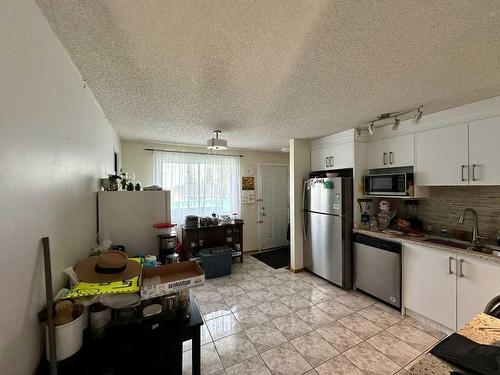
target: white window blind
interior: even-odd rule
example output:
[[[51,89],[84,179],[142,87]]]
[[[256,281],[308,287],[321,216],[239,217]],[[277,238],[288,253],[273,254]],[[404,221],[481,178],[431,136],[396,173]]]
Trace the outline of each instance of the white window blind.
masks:
[[[171,190],[171,209],[172,223],[183,224],[186,215],[210,216],[212,213],[232,215],[234,213],[240,214],[240,161],[238,157],[226,156],[154,151],[154,184],[161,186],[165,189]]]

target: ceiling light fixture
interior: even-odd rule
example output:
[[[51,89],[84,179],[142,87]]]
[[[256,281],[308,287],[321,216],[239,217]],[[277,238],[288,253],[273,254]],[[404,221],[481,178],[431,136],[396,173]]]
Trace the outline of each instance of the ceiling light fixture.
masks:
[[[372,135],[373,135],[375,131],[374,121],[372,121],[368,126],[368,128],[367,128],[371,136]]]
[[[371,136],[375,133],[375,128],[387,126],[392,124],[391,130],[395,131],[398,130],[402,117],[406,119],[411,119],[412,126],[413,125],[419,124],[423,116],[423,105],[418,106],[418,107],[408,110],[396,112],[389,112],[383,113],[379,115],[374,119],[368,121],[355,128],[355,135],[356,139],[360,138],[362,130],[367,129]]]
[[[219,130],[215,130],[214,132],[213,130],[214,136],[214,137],[207,140],[207,149],[210,150],[225,150],[228,148],[227,143],[227,141],[223,139],[220,139],[219,136],[222,132]]]

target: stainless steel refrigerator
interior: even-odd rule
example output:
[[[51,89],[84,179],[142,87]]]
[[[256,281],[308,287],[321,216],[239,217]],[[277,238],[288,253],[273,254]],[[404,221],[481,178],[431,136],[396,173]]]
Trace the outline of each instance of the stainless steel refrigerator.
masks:
[[[352,289],[352,247],[351,243],[353,207],[352,198],[352,178],[314,178],[304,181],[303,198],[303,225],[304,247],[304,265],[306,269],[345,289]]]

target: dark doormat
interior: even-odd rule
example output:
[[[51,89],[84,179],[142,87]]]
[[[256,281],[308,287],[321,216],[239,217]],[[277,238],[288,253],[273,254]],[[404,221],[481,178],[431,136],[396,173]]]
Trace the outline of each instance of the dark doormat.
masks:
[[[252,256],[261,261],[265,263],[269,266],[275,268],[275,269],[284,267],[289,266],[290,260],[290,249],[287,245],[286,247],[282,247],[264,251],[256,254],[252,254]]]

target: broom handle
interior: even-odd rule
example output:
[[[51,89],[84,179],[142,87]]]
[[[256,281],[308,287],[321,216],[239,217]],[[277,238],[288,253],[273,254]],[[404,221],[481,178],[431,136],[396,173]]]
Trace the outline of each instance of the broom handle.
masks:
[[[53,310],[53,294],[52,281],[51,266],[50,255],[49,238],[45,236],[42,241],[44,257],[45,279],[47,307],[48,319],[47,317],[48,337],[49,352],[50,368],[50,375],[57,375],[57,362],[56,347],[55,332]]]

